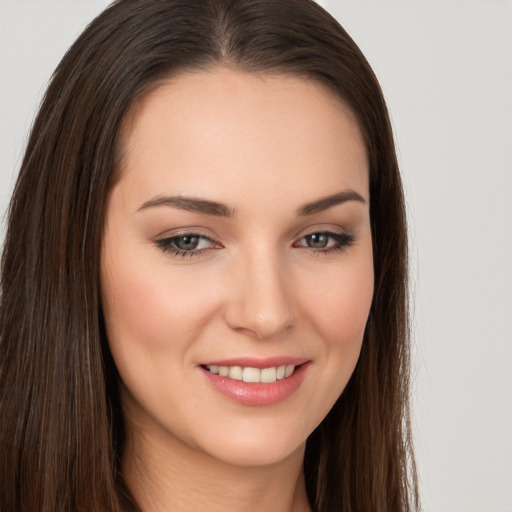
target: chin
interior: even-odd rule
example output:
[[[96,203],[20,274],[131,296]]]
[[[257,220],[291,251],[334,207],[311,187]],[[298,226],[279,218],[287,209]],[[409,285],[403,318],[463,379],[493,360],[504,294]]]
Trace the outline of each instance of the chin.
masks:
[[[244,467],[257,467],[270,466],[282,463],[288,459],[294,459],[297,455],[302,459],[305,447],[305,442],[300,445],[296,446],[292,449],[272,450],[267,449],[261,446],[241,446],[233,447],[230,453],[226,453],[226,449],[216,458],[231,466]]]
[[[211,438],[201,447],[201,451],[205,452],[214,458],[230,465],[243,467],[254,466],[267,466],[281,463],[287,459],[297,457],[302,458],[304,453],[306,440],[302,435],[300,439],[293,438],[284,428],[278,436],[273,432],[255,434],[253,430],[240,435],[233,435],[223,439]]]

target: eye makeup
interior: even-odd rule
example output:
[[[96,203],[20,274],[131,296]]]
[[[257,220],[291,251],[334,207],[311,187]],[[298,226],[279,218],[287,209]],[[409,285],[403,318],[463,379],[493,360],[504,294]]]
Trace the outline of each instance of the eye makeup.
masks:
[[[212,249],[218,249],[223,248],[221,244],[202,234],[191,232],[187,232],[157,240],[156,245],[161,251],[175,257],[190,258],[205,255],[205,252]],[[316,253],[321,253],[325,254],[335,251],[340,251],[353,245],[356,239],[353,234],[328,231],[315,231],[301,237],[292,247],[304,249]]]
[[[354,244],[355,240],[355,236],[348,233],[342,233],[327,231],[317,231],[304,236],[300,240],[294,244],[294,247],[300,247],[311,250],[316,253],[328,253],[332,251],[339,251]],[[305,241],[305,245],[301,244],[302,241]]]
[[[176,257],[192,257],[200,255],[204,253],[204,251],[211,249],[219,249],[221,246],[210,238],[200,234],[191,232],[189,233],[184,233],[157,240],[156,243],[157,247],[164,252]]]

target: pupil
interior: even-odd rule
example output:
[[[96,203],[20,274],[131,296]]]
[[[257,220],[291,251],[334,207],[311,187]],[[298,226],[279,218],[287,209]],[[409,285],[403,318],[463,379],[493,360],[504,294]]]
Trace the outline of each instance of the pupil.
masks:
[[[195,249],[198,245],[199,239],[199,237],[195,236],[184,236],[177,239],[176,245],[179,249],[184,250],[191,250]]]
[[[328,237],[326,234],[321,233],[317,233],[315,234],[309,235],[308,239],[308,243],[309,247],[314,248],[321,249],[327,247]]]

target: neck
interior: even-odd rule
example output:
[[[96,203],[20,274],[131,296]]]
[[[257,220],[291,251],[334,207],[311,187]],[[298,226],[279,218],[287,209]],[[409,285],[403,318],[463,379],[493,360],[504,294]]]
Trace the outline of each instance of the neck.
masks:
[[[310,512],[305,486],[303,470],[304,445],[284,460],[265,466],[235,466],[219,460],[186,445],[175,439],[166,439],[165,444],[155,443],[154,438],[150,441],[139,435],[127,442],[123,460],[123,470],[128,486],[143,511],[148,512],[207,510],[211,512],[230,511],[258,512],[262,510],[271,510],[275,512]]]

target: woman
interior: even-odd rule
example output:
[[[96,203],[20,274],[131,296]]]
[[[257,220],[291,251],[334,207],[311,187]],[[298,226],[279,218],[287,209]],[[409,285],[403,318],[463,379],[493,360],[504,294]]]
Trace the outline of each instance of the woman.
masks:
[[[386,107],[376,79],[354,42],[324,10],[309,0],[119,0],[87,27],[57,68],[33,128],[12,200],[2,264],[1,343],[1,510],[229,510],[404,511],[418,506],[408,413],[408,358],[406,270],[406,231],[402,191]]]

